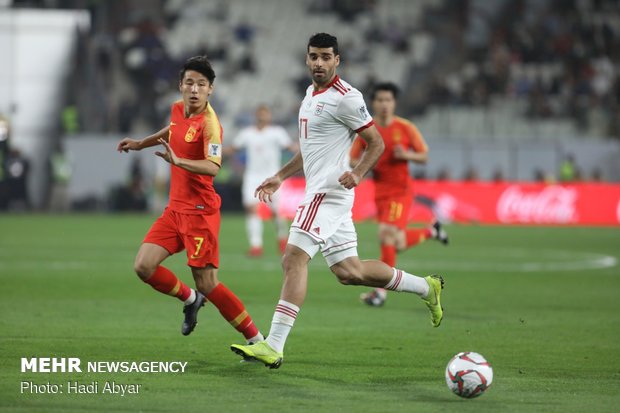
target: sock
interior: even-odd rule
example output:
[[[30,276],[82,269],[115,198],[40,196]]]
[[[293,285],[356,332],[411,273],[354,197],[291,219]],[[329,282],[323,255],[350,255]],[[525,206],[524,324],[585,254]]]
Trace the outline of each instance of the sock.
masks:
[[[220,282],[206,297],[210,301],[216,306],[223,317],[238,331],[242,333],[247,340],[255,338],[259,333],[251,318],[245,309],[243,304],[236,295]]]
[[[392,279],[385,287],[385,289],[389,290],[407,292],[412,292],[422,297],[426,297],[429,292],[429,286],[427,282],[424,278],[409,274],[401,270],[394,268],[394,274]]]
[[[254,248],[258,248],[262,247],[262,240],[263,224],[261,218],[256,214],[250,214],[246,219],[246,226],[247,234],[250,245],[250,247]]]
[[[391,267],[394,267],[396,264],[396,248],[394,245],[390,245],[382,244],[381,247],[381,256],[380,260]]]
[[[195,299],[195,292],[189,287],[175,276],[175,274],[166,268],[160,265],[151,276],[146,280],[144,282],[152,286],[156,290],[168,295],[174,296],[185,302],[190,298],[193,291]]]
[[[410,229],[406,230],[406,243],[408,248],[416,245],[423,242],[427,239],[432,237],[432,230],[429,228],[425,228],[421,229],[417,228],[415,229]]]
[[[258,333],[256,336],[246,339],[248,345],[249,344],[254,344],[258,342],[263,341],[265,340],[264,336],[259,332]]]
[[[266,341],[269,346],[279,353],[282,353],[288,335],[294,324],[296,318],[299,311],[299,307],[293,304],[283,300],[279,300],[278,304],[276,307],[273,318],[270,331]]]
[[[184,301],[184,305],[189,305],[193,303],[196,299],[196,292],[194,289],[190,288],[190,296]]]

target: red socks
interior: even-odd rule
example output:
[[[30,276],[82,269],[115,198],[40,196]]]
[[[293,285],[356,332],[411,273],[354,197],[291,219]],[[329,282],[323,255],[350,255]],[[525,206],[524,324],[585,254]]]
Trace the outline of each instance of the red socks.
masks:
[[[394,267],[396,264],[396,247],[393,245],[388,245],[382,244],[381,247],[381,256],[380,260],[391,267]]]
[[[227,288],[224,284],[219,283],[206,298],[216,306],[224,318],[237,330],[243,334],[246,339],[254,338],[259,332],[248,313],[247,313],[243,304],[234,293]],[[162,266],[158,266],[155,272],[145,282],[150,285],[156,290],[165,294],[177,297],[182,301],[186,301],[190,296],[192,291],[191,288],[181,281],[169,270]]]
[[[206,297],[210,301],[216,306],[222,315],[235,329],[243,334],[246,339],[250,339],[256,336],[259,332],[248,313],[247,313],[243,304],[236,295],[220,282]]]
[[[182,301],[186,301],[191,295],[191,288],[177,278],[173,272],[160,265],[157,268],[151,277],[144,281],[146,283],[152,286],[156,290],[165,294],[177,297]]]
[[[427,228],[421,229],[410,229],[406,230],[406,238],[407,248],[411,247],[425,241],[428,238],[432,237],[432,233],[431,229]]]
[[[423,242],[427,239],[432,237],[432,230],[429,228],[417,228],[415,229],[409,229],[405,231],[406,237],[406,247],[409,248]],[[381,244],[381,256],[380,260],[386,264],[392,267],[396,266],[396,259],[397,251],[395,245],[391,245]]]

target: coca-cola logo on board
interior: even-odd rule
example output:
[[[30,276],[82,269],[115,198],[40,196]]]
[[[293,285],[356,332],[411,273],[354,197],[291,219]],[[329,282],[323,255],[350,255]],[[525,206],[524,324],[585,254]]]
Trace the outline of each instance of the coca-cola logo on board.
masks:
[[[574,188],[552,185],[539,190],[526,192],[522,190],[519,186],[509,186],[501,195],[497,204],[496,212],[499,220],[505,223],[555,223],[560,224],[577,222],[578,216],[576,206],[577,196],[577,192]]]

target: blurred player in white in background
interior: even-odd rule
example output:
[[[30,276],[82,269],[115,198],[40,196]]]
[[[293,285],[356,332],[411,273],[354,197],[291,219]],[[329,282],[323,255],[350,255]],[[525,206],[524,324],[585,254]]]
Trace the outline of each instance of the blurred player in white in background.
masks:
[[[247,256],[256,257],[262,256],[263,251],[263,224],[258,212],[259,201],[254,195],[256,188],[267,178],[275,174],[281,168],[282,150],[297,151],[297,146],[291,139],[283,127],[271,124],[272,115],[268,105],[260,104],[256,110],[256,120],[255,125],[244,128],[233,141],[233,150],[246,150],[246,164],[242,187],[242,199],[246,212],[246,228],[250,248]],[[288,226],[285,218],[279,216],[277,211],[278,203],[278,198],[276,195],[268,205],[271,209],[275,219],[279,249],[282,254],[287,243]]]

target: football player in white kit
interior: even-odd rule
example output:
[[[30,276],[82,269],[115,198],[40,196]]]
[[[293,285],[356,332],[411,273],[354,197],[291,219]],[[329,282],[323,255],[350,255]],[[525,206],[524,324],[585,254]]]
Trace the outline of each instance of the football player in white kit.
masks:
[[[282,150],[296,152],[297,148],[283,127],[271,124],[272,115],[268,105],[260,104],[256,110],[256,124],[241,130],[233,141],[232,146],[234,150],[246,149],[246,163],[242,186],[242,201],[246,211],[246,227],[250,248],[247,256],[258,257],[263,254],[263,224],[258,212],[259,201],[255,195],[255,190],[265,179],[274,174],[280,169]],[[275,219],[279,249],[282,254],[287,242],[287,235],[288,229],[286,219],[278,215],[277,206],[277,197],[272,197],[272,202],[268,204]]]
[[[276,307],[268,338],[253,345],[232,345],[231,350],[247,360],[257,360],[272,368],[277,368],[282,364],[284,344],[306,295],[309,260],[320,250],[331,270],[342,284],[381,287],[391,290],[414,293],[421,297],[430,311],[432,325],[438,328],[443,317],[440,296],[443,285],[442,276],[433,275],[422,278],[391,267],[378,260],[360,260],[357,254],[357,235],[352,221],[353,189],[377,161],[384,149],[383,141],[368,112],[361,93],[339,77],[335,72],[340,61],[337,38],[326,33],[317,33],[310,38],[307,47],[306,64],[313,79],[299,110],[299,129],[300,151],[273,176],[265,180],[255,191],[260,201],[268,201],[285,179],[303,169],[306,179],[305,198],[299,206],[291,228],[283,262],[284,279],[280,299]],[[349,163],[349,152],[356,134],[366,141],[367,147],[356,166],[351,170]]]

